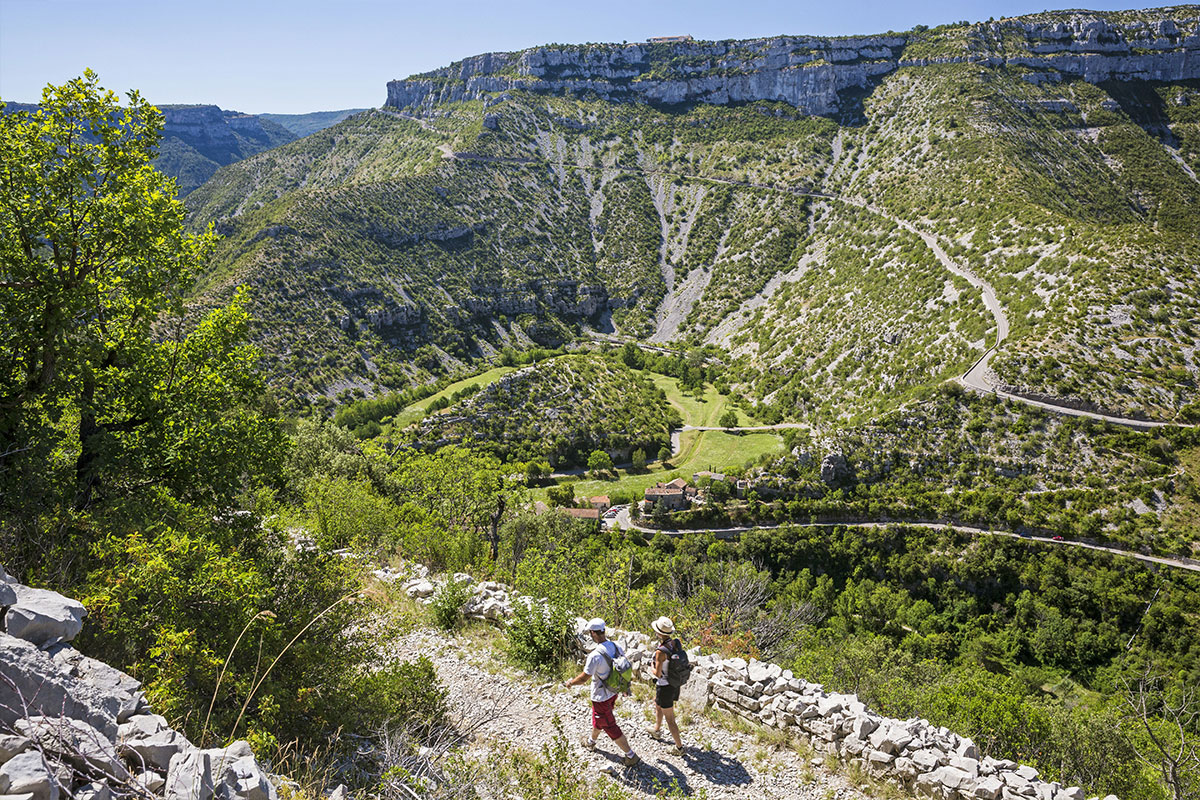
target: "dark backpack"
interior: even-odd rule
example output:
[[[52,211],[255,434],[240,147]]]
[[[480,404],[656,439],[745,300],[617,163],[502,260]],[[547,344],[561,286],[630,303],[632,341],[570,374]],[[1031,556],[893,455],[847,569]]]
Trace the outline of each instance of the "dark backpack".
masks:
[[[661,645],[657,648],[667,653],[667,661],[666,678],[669,685],[675,688],[681,687],[689,680],[693,667],[687,654],[683,648],[679,639],[674,639],[669,646]]]

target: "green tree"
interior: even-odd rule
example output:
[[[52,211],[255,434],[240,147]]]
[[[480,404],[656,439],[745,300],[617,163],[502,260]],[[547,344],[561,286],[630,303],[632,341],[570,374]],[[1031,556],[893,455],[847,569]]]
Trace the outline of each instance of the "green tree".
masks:
[[[278,427],[263,413],[262,386],[253,368],[258,354],[246,344],[248,318],[240,292],[229,306],[212,312],[193,329],[185,325],[183,299],[216,239],[211,232],[191,236],[184,229],[185,210],[172,181],[152,168],[162,128],[162,114],[133,91],[124,107],[88,70],[82,78],[45,89],[39,109],[0,115],[0,308],[0,488],[9,526],[63,507],[78,512],[158,486],[185,500],[227,500],[241,488],[244,476],[273,471],[284,449]]]
[[[663,446],[658,453],[658,460],[666,465],[672,454],[671,447]]]
[[[719,419],[719,426],[725,428],[738,428],[738,419],[736,411],[729,409],[723,413]]]
[[[525,475],[526,485],[530,487],[536,486],[548,478],[551,473],[551,467],[546,461],[532,460],[527,463],[525,469]]]
[[[569,507],[574,504],[574,483],[567,483],[556,486],[552,486],[547,489],[547,498],[552,506]]]
[[[637,448],[633,453],[631,459],[631,465],[634,471],[641,471],[646,468],[647,458],[646,451],[642,448]]]
[[[604,473],[611,471],[615,468],[612,460],[608,453],[602,450],[595,450],[589,455],[588,462],[588,470],[598,475]]]

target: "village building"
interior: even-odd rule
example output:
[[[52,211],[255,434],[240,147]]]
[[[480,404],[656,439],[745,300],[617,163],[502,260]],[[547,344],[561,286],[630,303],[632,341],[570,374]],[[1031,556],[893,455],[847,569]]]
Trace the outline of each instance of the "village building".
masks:
[[[610,497],[606,495],[590,497],[589,502],[592,508],[597,510],[602,514],[610,509],[612,505]]]
[[[569,516],[573,518],[592,525],[598,527],[601,519],[601,513],[598,509],[592,508],[580,508],[575,507],[564,509]]]
[[[660,505],[670,511],[687,509],[690,500],[696,496],[696,489],[688,484],[684,479],[679,478],[665,484],[659,483],[645,490],[644,496],[646,501],[652,505]]]

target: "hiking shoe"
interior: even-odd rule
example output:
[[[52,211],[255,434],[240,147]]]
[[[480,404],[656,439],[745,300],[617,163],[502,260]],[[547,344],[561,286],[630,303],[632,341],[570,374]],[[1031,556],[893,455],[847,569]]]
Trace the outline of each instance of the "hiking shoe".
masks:
[[[686,752],[685,748],[683,746],[675,745],[670,748],[668,752],[673,755],[678,756],[684,756]]]
[[[580,738],[580,746],[589,751],[595,750],[596,745],[596,741],[585,735]]]
[[[640,758],[636,753],[631,755],[622,757],[621,764],[626,767],[632,767],[642,763]]]
[[[652,727],[646,727],[645,730],[646,735],[656,740],[663,740],[664,736],[662,730],[660,729],[657,730]]]

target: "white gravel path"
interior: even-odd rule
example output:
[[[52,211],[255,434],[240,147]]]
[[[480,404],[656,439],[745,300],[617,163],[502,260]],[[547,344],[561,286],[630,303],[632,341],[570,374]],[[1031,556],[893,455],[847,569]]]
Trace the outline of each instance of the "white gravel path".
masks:
[[[802,800],[863,800],[875,796],[868,785],[861,786],[813,761],[814,757],[780,745],[777,736],[760,740],[753,733],[733,731],[693,707],[681,707],[686,754],[676,757],[669,753],[670,742],[655,741],[644,730],[648,722],[643,709],[652,708],[652,700],[619,699],[616,718],[643,762],[635,767],[622,767],[615,747],[603,734],[596,750],[590,753],[578,745],[578,738],[590,730],[590,715],[585,687],[570,690],[538,683],[538,679],[506,666],[480,638],[460,638],[431,630],[420,630],[396,637],[381,655],[386,659],[409,660],[424,655],[434,663],[440,680],[468,710],[490,717],[477,732],[472,748],[485,753],[493,742],[505,742],[536,752],[555,735],[554,718],[558,716],[589,776],[598,782],[607,775],[636,798],[655,798],[658,790],[676,782],[686,794],[716,799],[774,800],[781,797]]]

